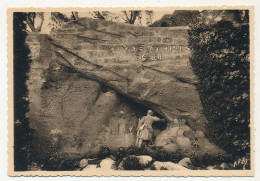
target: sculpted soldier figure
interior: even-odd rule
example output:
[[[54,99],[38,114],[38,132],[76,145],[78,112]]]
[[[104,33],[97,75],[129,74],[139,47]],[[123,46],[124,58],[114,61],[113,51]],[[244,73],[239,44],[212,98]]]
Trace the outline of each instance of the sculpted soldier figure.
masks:
[[[137,147],[141,147],[143,142],[145,143],[145,147],[146,146],[150,143],[152,143],[153,131],[152,125],[154,121],[164,121],[164,119],[161,119],[155,116],[153,116],[153,112],[150,110],[148,110],[147,115],[143,117],[142,118],[139,122],[138,124],[137,131],[137,136],[136,145]]]

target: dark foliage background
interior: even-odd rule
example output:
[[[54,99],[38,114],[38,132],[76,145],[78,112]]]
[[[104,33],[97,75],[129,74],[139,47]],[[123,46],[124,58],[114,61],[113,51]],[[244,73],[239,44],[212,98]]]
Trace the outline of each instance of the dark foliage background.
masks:
[[[29,56],[28,56],[30,52],[28,48],[25,43],[26,34],[25,15],[24,13],[13,13],[13,47],[14,53],[13,51],[14,58],[13,62],[14,74],[14,130],[14,166],[16,171],[20,171],[27,170],[27,166],[30,162],[31,146],[32,130],[29,127],[29,122],[26,116],[26,112],[28,111],[28,102],[26,98],[28,94],[28,91],[25,83],[27,78],[27,74],[29,70],[29,66],[30,62]]]
[[[190,61],[194,71],[200,80],[200,84],[198,87],[204,109],[204,113],[209,122],[206,135],[219,146],[232,155],[239,157],[249,155],[250,149],[250,86],[249,73],[250,69],[249,50],[249,26],[248,22],[249,18],[247,12],[243,14],[236,11],[236,19],[240,19],[242,21],[228,21],[224,19],[220,21],[212,22],[207,24],[202,21],[192,26],[189,35],[189,43],[192,54]]]

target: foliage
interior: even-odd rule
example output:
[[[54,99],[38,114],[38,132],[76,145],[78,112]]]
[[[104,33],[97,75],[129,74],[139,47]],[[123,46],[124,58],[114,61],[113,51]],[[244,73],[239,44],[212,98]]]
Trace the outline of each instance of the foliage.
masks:
[[[60,27],[66,22],[70,21],[70,17],[69,19],[66,15],[59,12],[51,12],[51,20],[52,20],[49,24],[52,28],[56,28],[55,29]]]
[[[30,52],[28,47],[25,43],[26,33],[26,24],[24,23],[26,20],[26,13],[13,13],[13,33],[14,31],[13,40],[13,48],[14,58],[13,63],[14,73],[14,169],[17,171],[23,171],[27,169],[27,166],[31,159],[32,147],[31,148],[32,137],[33,131],[29,127],[29,121],[26,116],[27,110],[28,112],[29,103],[27,98],[28,94],[28,90],[26,85],[26,81],[28,77],[27,74],[29,70],[30,63],[31,61],[29,57]]]
[[[122,166],[124,170],[143,170],[143,168],[141,164],[139,163],[139,159],[135,156],[131,156],[131,155],[129,156],[124,159],[123,160],[123,164]]]
[[[141,21],[145,16],[146,20],[146,24],[148,25],[152,24],[153,16],[153,11],[149,10],[142,11],[138,10],[130,10],[128,11],[115,12],[103,11],[94,11],[90,12],[90,15],[97,19],[114,21],[117,22],[124,22],[128,24],[137,24],[141,25],[142,23]]]
[[[25,20],[27,24],[32,32],[37,32],[41,31],[42,25],[43,25],[44,17],[44,13],[42,12],[30,12],[26,13],[23,13],[25,16],[26,17]],[[35,20],[36,18],[40,18],[40,23],[38,27],[35,26]]]
[[[200,13],[199,11],[189,10],[177,10],[172,13],[174,14],[169,15],[165,15],[159,20],[153,23],[151,26],[156,27],[165,27],[182,26],[186,26],[197,23],[198,22],[198,18]]]
[[[179,149],[174,152],[169,153],[165,151],[162,147],[156,147],[154,152],[150,153],[150,156],[155,160],[164,162],[165,161],[170,161],[176,163],[178,163],[181,159],[185,157],[184,152],[183,154],[181,150],[179,150]]]
[[[130,155],[143,155],[148,154],[147,148],[146,150],[144,147],[139,148],[135,146],[129,146],[126,150],[127,154]]]
[[[160,148],[156,149],[156,150],[153,154],[153,158],[158,161],[170,161],[170,155],[164,150],[165,149]]]
[[[123,20],[124,19],[125,23],[132,24],[134,24],[137,18],[139,18],[140,21],[141,19],[141,11],[131,10],[129,11],[122,11],[122,12],[124,16],[124,17],[122,15]]]
[[[53,171],[58,171],[75,170],[79,165],[79,160],[77,159],[68,159],[66,155],[64,154],[60,154],[57,152],[53,155],[51,155],[43,157],[43,158],[40,163],[41,163],[41,168],[42,170]]]
[[[216,156],[211,155],[206,153],[205,155],[199,155],[193,156],[190,158],[192,163],[192,166],[196,168],[197,167],[204,168],[204,169],[208,166],[220,165],[222,163],[231,163],[233,159],[232,158],[232,157],[227,156],[220,154]]]
[[[244,23],[248,22],[249,18],[249,12],[245,10],[205,10],[201,12],[199,17],[198,18],[199,21],[208,24],[214,24],[218,21],[222,20],[231,21],[234,23]]]
[[[206,24],[214,24],[222,20],[231,21],[237,23],[244,23],[248,22],[249,18],[249,12],[246,10],[204,10],[200,12],[201,11],[193,10],[175,10],[172,14],[168,15],[164,15],[161,19],[153,23],[151,26],[156,27],[164,27],[185,26],[192,26],[194,25],[202,22]]]
[[[112,154],[111,152],[111,148],[107,146],[102,146],[99,150],[98,154],[97,155],[98,159],[100,160],[104,159],[108,157]]]
[[[128,154],[124,148],[122,147],[120,147],[117,151],[116,150],[114,154],[113,154],[116,160],[116,164],[114,165],[118,166],[123,159],[124,158],[128,155]]]
[[[223,20],[212,24],[199,23],[191,27],[189,40],[189,44],[192,54],[190,60],[190,62],[195,73],[198,76],[200,83],[198,87],[204,109],[204,113],[209,122],[206,134],[210,139],[227,152],[239,156],[244,155],[250,151],[250,115],[249,88],[250,84],[249,77],[249,70],[250,66],[249,57],[249,27],[248,23],[239,24]]]

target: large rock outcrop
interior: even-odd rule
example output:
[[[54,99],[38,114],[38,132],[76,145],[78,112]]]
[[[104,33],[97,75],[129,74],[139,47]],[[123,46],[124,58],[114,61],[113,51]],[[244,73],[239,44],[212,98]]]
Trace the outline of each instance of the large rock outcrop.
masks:
[[[195,85],[197,81],[196,77],[192,71],[189,62],[189,57],[190,53],[187,44],[188,28],[184,27],[172,28],[159,28],[139,27],[106,21],[83,18],[75,22],[69,22],[60,29],[53,31],[50,36],[52,45],[55,47],[55,59],[61,63],[77,71],[110,87],[124,95],[142,104],[146,105],[164,117],[169,121],[173,121],[175,118],[184,117],[188,120],[192,128],[204,131],[207,121],[202,113],[203,110],[198,92]]]
[[[31,126],[35,130],[35,149],[44,153],[53,152],[66,153],[73,156],[78,155],[83,155],[88,152],[96,152],[102,146],[108,146],[112,148],[125,147],[134,145],[136,137],[136,129],[139,118],[145,114],[147,109],[151,109],[171,123],[176,119],[186,119],[192,134],[199,131],[204,132],[207,121],[203,114],[203,110],[198,92],[196,88],[197,79],[193,72],[189,63],[189,50],[187,46],[187,27],[169,28],[159,28],[139,27],[106,21],[83,18],[76,21],[69,22],[59,29],[52,31],[50,35],[42,35],[32,32],[27,39],[27,43],[31,51],[32,61],[27,84],[29,92],[30,109],[28,113]],[[157,139],[167,139],[172,133],[165,131],[156,130]],[[176,146],[174,142],[168,150],[174,150]],[[160,145],[167,149],[168,145]],[[119,114],[123,111],[124,115]]]
[[[58,61],[55,61],[53,54],[53,47],[50,43],[47,35],[43,35],[31,33],[27,39],[27,43],[31,51],[32,62],[30,66],[30,71],[28,75],[27,85],[29,92],[28,96],[29,102],[29,111],[27,115],[30,121],[30,127],[35,130],[34,146],[37,152],[46,156],[57,152],[66,154],[73,157],[83,155],[89,152],[96,152],[102,146],[109,146],[114,149],[122,146],[126,147],[134,144],[138,119],[143,113],[136,104],[121,96],[113,90],[92,79],[92,80],[67,67],[60,65]],[[120,119],[120,111],[124,111],[124,116]]]

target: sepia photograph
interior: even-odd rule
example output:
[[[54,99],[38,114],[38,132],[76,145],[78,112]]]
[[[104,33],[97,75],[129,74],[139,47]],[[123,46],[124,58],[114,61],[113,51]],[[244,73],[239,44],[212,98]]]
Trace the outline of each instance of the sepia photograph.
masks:
[[[253,7],[241,6],[243,7],[208,8],[202,7],[184,8],[164,7],[156,8],[88,8],[84,9],[68,8],[8,8],[9,54],[8,67],[9,103],[9,176],[26,175],[54,176],[63,175],[90,176],[211,176],[250,176],[254,175],[253,100],[253,66]]]

